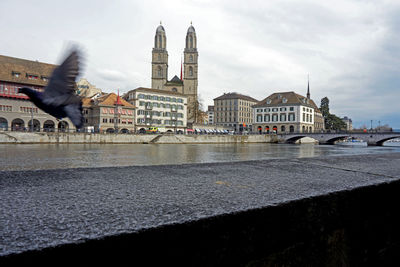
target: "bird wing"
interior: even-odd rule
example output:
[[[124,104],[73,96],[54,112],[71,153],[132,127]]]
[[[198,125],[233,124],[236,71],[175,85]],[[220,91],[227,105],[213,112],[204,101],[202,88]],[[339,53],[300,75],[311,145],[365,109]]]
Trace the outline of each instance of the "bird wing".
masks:
[[[75,126],[78,129],[82,128],[82,127],[84,123],[84,118],[82,112],[82,103],[76,103],[74,104],[69,104],[65,106],[64,105],[64,110],[67,115],[67,116]]]
[[[48,105],[55,105],[53,106],[65,105],[74,103],[78,103],[82,100],[75,94],[75,80],[79,73],[79,54],[77,50],[73,50],[65,60],[62,64],[55,68],[52,74],[49,82],[47,86],[45,87],[43,97],[43,102]]]

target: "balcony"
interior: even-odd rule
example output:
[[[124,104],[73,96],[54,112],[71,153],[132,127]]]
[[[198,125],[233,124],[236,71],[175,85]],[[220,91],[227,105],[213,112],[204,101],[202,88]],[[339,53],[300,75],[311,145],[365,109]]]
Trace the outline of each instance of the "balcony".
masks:
[[[146,105],[145,108],[147,110],[152,110],[153,107],[150,105]]]

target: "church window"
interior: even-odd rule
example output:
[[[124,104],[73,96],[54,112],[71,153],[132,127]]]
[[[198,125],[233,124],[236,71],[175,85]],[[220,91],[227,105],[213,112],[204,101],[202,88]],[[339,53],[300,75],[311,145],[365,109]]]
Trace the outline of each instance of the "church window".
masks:
[[[189,76],[193,76],[193,68],[191,67],[189,67]]]
[[[193,62],[193,55],[190,55],[189,57],[189,61],[192,62]]]
[[[189,38],[189,42],[190,46],[188,47],[193,48],[193,38],[191,35]]]

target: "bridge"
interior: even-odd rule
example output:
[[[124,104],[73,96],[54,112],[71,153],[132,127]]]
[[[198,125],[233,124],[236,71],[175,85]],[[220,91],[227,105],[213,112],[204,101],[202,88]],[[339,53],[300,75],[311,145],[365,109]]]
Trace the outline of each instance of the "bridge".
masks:
[[[400,133],[396,132],[369,132],[365,133],[349,132],[342,132],[338,133],[281,133],[277,134],[279,143],[294,143],[298,140],[304,137],[308,137],[312,138],[316,140],[321,144],[334,144],[336,141],[345,139],[346,138],[352,138],[364,141],[370,146],[382,146],[384,142],[396,138],[400,138]]]

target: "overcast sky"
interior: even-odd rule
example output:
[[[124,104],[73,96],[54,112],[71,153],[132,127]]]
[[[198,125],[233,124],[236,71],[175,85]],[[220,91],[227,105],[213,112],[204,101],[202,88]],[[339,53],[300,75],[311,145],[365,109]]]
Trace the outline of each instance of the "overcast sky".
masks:
[[[387,124],[395,128],[400,128],[400,1],[337,0],[333,1],[310,0],[226,1],[205,0],[189,1],[170,0],[166,1],[106,0],[87,1],[81,0],[60,1],[56,0],[0,0],[0,29],[1,35],[0,54],[15,57],[55,64],[59,64],[66,46],[72,41],[84,49],[86,56],[85,68],[82,75],[93,84],[107,92],[125,92],[132,89],[151,86],[151,53],[154,43],[155,31],[161,20],[166,31],[169,60],[169,79],[180,74],[180,64],[185,42],[186,33],[191,21],[196,30],[199,56],[199,73],[198,92],[205,107],[213,104],[213,99],[226,92],[238,92],[260,100],[275,92],[294,91],[305,96],[307,88],[307,75],[310,75],[311,97],[319,107],[321,98],[328,96],[331,112],[341,117],[349,116],[357,128],[365,123],[369,127],[373,119],[373,126]]]

